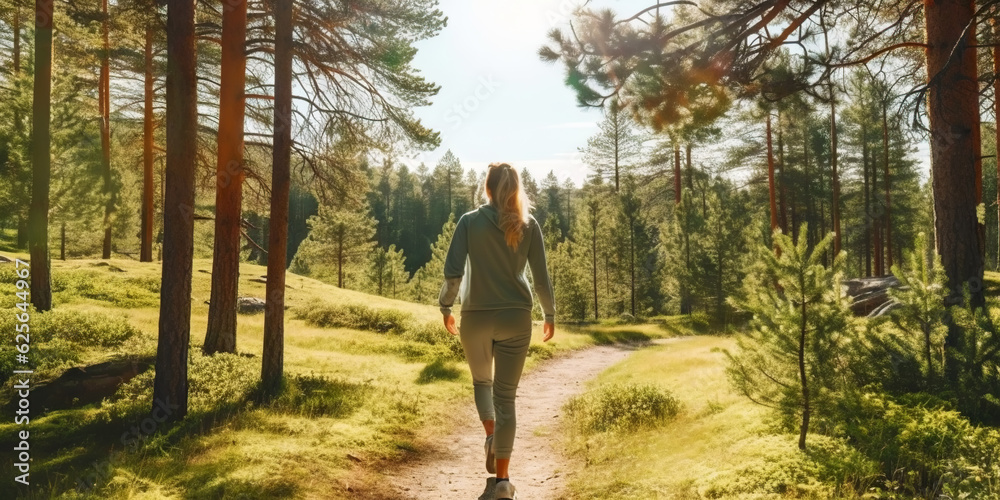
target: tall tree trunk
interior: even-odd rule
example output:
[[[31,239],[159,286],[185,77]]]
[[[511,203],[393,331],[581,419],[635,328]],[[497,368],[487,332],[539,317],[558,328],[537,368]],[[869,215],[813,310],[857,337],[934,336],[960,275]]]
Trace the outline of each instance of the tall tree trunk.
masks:
[[[686,177],[687,189],[693,193],[693,175],[692,152],[692,146],[690,142],[686,144]]]
[[[630,220],[629,262],[630,266],[630,308],[632,316],[635,317],[636,314],[635,309],[636,298],[635,277],[635,248],[634,243],[635,229],[635,225],[634,221]]]
[[[798,364],[801,389],[801,393],[803,398],[802,413],[802,418],[798,446],[800,450],[805,450],[806,446],[806,438],[810,422],[811,410],[810,393],[806,374],[805,357],[805,350],[807,331],[807,300],[805,296],[801,296],[801,311],[800,330],[798,350]],[[805,276],[800,276],[800,290],[805,288]]]
[[[884,161],[884,180],[885,202],[884,225],[886,249],[885,252],[886,262],[885,266],[886,274],[891,271],[893,264],[893,256],[891,206],[891,193],[888,131],[887,114],[888,102],[883,100],[882,115],[883,147]]]
[[[982,159],[981,136],[981,120],[978,104],[978,81],[976,85],[977,92],[976,97],[976,111],[973,117],[972,137],[974,158],[975,200],[977,208],[982,202]],[[985,225],[979,222],[977,217],[977,237],[978,249],[980,256],[980,260],[985,266]],[[978,44],[977,27],[977,23],[973,22],[969,28],[970,32],[969,38],[974,46]],[[978,76],[978,55],[977,48],[968,49],[973,53],[973,60],[976,61],[973,65],[973,69]]]
[[[247,19],[247,1],[223,2],[223,17],[221,57],[220,102],[218,138],[216,209],[213,265],[207,330],[203,350],[206,355],[219,352],[236,353],[237,302],[240,254],[242,187],[245,176],[244,165],[244,148],[245,86],[246,64],[245,50]]]
[[[593,286],[594,308],[594,317],[595,321],[599,319],[598,296],[598,277],[597,254],[597,236],[598,222],[599,204],[596,199],[590,202],[590,207],[592,235],[592,276]]]
[[[675,206],[681,202],[681,174],[680,147],[679,143],[674,143],[674,184]]]
[[[61,225],[60,234],[60,260],[65,261],[66,259],[66,222],[62,221]]]
[[[14,6],[13,27],[12,25],[13,36],[12,73],[16,77],[20,75],[21,65],[21,25],[20,21],[21,13],[21,0],[16,0]],[[20,110],[16,105],[14,108],[14,124],[16,135],[21,138],[23,132],[23,122]]]
[[[15,4],[13,24],[13,49],[12,72],[16,79],[20,75],[21,65],[21,25],[20,21],[21,13],[21,4],[19,0]],[[17,218],[17,232],[16,247],[20,249],[26,248],[28,243],[28,228],[27,221],[24,216],[23,212],[19,211]],[[19,139],[23,137],[24,133],[24,124],[19,107],[14,106],[14,124],[15,134]],[[20,168],[24,168],[23,162],[20,162]]]
[[[978,87],[975,49],[965,47],[971,43],[970,33],[960,40],[966,28],[973,20],[974,4],[973,0],[924,0],[927,46],[926,53],[929,84],[928,112],[930,124],[931,174],[933,186],[936,246],[949,280],[949,285],[955,299],[966,282],[971,285],[972,300],[975,306],[985,305],[982,286],[983,268],[977,238],[975,162],[978,153],[974,148],[974,133],[978,120]],[[952,346],[957,339],[950,333],[946,344]]]
[[[32,132],[32,194],[29,210],[28,233],[31,271],[30,282],[30,300],[38,311],[49,311],[52,306],[50,261],[48,242],[48,232],[49,193],[51,170],[51,158],[50,154],[51,140],[50,124],[51,114],[50,104],[51,92],[53,13],[53,0],[35,0],[35,14],[36,18]]]
[[[144,88],[143,150],[143,187],[141,217],[140,262],[152,262],[152,250],[155,208],[154,201],[155,196],[153,167],[154,161],[154,115],[153,104],[154,98],[153,45],[154,31],[152,27],[147,27],[145,33],[145,47],[144,51],[145,63]]]
[[[830,86],[831,128],[831,158],[832,180],[832,188],[833,194],[832,199],[831,210],[833,230],[835,234],[833,249],[834,258],[840,253],[842,246],[842,239],[840,219],[840,188],[838,168],[837,138],[836,107],[833,85],[831,81]]]
[[[994,78],[993,86],[994,94],[994,113],[996,134],[995,139],[996,150],[1000,151],[1000,78]],[[998,239],[997,252],[997,269],[1000,270],[1000,186],[997,190]],[[992,48],[993,68],[994,75],[1000,75],[1000,46],[996,45]],[[1000,38],[1000,27],[997,26],[997,20],[994,16],[991,20],[994,37],[994,45]],[[996,159],[998,186],[1000,185],[1000,153],[997,153]]]
[[[283,375],[284,296],[289,199],[292,113],[292,51],[293,35],[292,18],[293,0],[276,0],[274,6],[275,30],[275,82],[273,158],[268,265],[268,275],[266,285],[266,302],[264,324],[264,344],[262,360],[262,382],[265,392],[274,395],[280,387]]]
[[[167,20],[166,145],[165,191],[162,277],[158,342],[153,393],[153,411],[159,405],[174,408],[169,416],[172,421],[186,416],[188,403],[187,364],[190,336],[191,294],[196,153],[197,107],[196,57],[194,24],[195,14],[195,0],[169,0]]]
[[[790,234],[788,222],[788,210],[786,194],[786,183],[784,167],[783,131],[780,110],[777,119],[777,140],[778,144],[777,173],[778,202],[779,226],[784,234]]]
[[[870,198],[870,174],[868,156],[867,129],[863,124],[862,129],[862,152],[863,176],[864,222],[864,259],[865,277],[872,277],[872,222]]]
[[[772,234],[779,227],[777,200],[776,196],[775,175],[775,165],[773,153],[772,142],[771,113],[768,113],[766,124],[766,139],[768,172],[768,187],[770,215],[770,226]]]
[[[619,149],[620,145],[620,126],[618,112],[616,109],[615,114],[615,129],[614,152],[614,156],[615,194],[619,193],[620,180],[619,169],[619,159],[620,153]]]
[[[111,255],[112,232],[111,220],[115,204],[115,197],[113,191],[110,158],[110,56],[109,27],[110,19],[108,9],[108,0],[102,0],[102,41],[101,64],[99,84],[101,124],[100,131],[101,135],[103,192],[108,198],[106,202],[103,226],[104,226],[104,236],[102,248],[102,259],[109,259]]]
[[[975,150],[973,131],[978,125],[978,91],[976,50],[967,47],[972,39],[967,34],[962,38],[967,26],[974,21],[974,2],[970,0],[924,0],[927,50],[928,98],[927,105],[930,131],[931,175],[933,190],[936,248],[948,278],[949,303],[959,302],[964,285],[969,285],[972,307],[983,307],[985,303],[982,282],[984,269],[978,242],[975,165],[979,152]],[[952,321],[948,321],[948,331],[944,341],[947,360],[944,371],[948,382],[954,387],[959,383],[960,369],[959,360],[954,354],[962,351],[962,330]]]
[[[805,177],[807,179],[805,196],[806,202],[806,220],[809,224],[810,228],[807,234],[807,243],[811,249],[817,241],[823,237],[820,231],[820,224],[815,224],[815,198],[812,191],[814,181],[810,163],[809,148],[809,134],[808,125],[803,126],[803,161]]]

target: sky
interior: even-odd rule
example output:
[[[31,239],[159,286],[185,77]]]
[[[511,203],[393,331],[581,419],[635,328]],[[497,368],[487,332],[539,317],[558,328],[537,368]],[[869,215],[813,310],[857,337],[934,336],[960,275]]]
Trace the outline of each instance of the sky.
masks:
[[[561,182],[569,178],[578,186],[586,179],[588,169],[582,162],[578,150],[598,131],[597,122],[602,118],[600,109],[578,107],[573,91],[564,84],[565,69],[562,63],[544,63],[537,55],[538,49],[548,42],[547,33],[554,28],[566,29],[574,8],[583,0],[440,0],[439,8],[448,19],[447,26],[434,38],[418,42],[413,65],[426,78],[442,87],[431,106],[415,108],[414,113],[424,124],[441,133],[441,147],[405,160],[413,168],[422,162],[432,168],[449,148],[459,159],[464,169],[484,169],[490,162],[505,161],[520,169],[526,169],[539,182],[552,170]],[[611,8],[619,15],[631,15],[652,4],[649,0],[591,0],[589,8]],[[929,165],[929,152],[925,143],[918,146],[917,160],[922,164],[925,178]]]
[[[544,63],[537,55],[538,49],[547,42],[547,33],[554,27],[565,28],[579,0],[442,0],[438,6],[448,19],[448,24],[437,37],[417,43],[418,52],[412,65],[426,78],[442,87],[431,106],[416,108],[415,114],[424,124],[442,133],[441,147],[410,160],[414,165],[424,162],[431,168],[449,148],[461,161],[463,168],[485,168],[490,162],[505,161],[520,169],[527,169],[536,180],[542,180],[551,169],[561,182],[568,178],[580,186],[586,177],[587,169],[580,159],[578,148],[585,146],[588,138],[596,133],[601,114],[599,109],[578,108],[574,92],[563,83],[565,70],[562,63]],[[630,15],[649,5],[649,0],[593,0],[590,7],[607,7]]]

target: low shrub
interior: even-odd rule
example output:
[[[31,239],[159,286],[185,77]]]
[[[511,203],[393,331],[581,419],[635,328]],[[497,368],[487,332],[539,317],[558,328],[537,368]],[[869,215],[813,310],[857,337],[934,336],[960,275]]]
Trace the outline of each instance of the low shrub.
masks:
[[[110,348],[120,348],[126,343],[141,336],[141,331],[130,324],[125,317],[83,312],[56,308],[42,314],[29,307],[30,323],[29,338],[30,350],[27,354],[31,366],[38,372],[45,372],[67,364],[80,362],[87,350],[98,348],[103,352]],[[20,353],[14,348],[18,344],[16,327],[19,323],[14,314],[0,315],[0,378],[0,382],[7,380],[18,364],[15,357]]]
[[[280,395],[267,406],[280,411],[311,417],[321,416],[332,417],[342,417],[350,414],[363,405],[370,391],[370,386],[324,375],[307,374],[293,374],[286,377]]]
[[[188,395],[189,400],[188,413],[209,413],[225,407],[237,407],[250,398],[259,387],[260,369],[259,360],[234,354],[218,353],[211,356],[203,356],[197,351],[192,351],[188,373],[189,388]],[[118,420],[131,421],[145,415],[152,407],[152,394],[155,369],[150,369],[121,385],[113,396],[102,401],[100,417],[106,421]]]
[[[311,325],[326,328],[346,328],[383,333],[402,334],[405,330],[411,315],[392,309],[377,309],[361,305],[341,305],[316,304],[300,308],[296,312],[297,317],[304,320]]]
[[[797,434],[754,436],[733,444],[733,449],[747,450],[739,456],[749,455],[736,468],[723,468],[705,477],[699,487],[705,498],[770,498],[775,495],[784,498],[832,498],[853,497],[866,490],[878,473],[877,465],[842,440],[819,435],[810,436],[810,444],[804,453],[796,449]]]
[[[900,494],[935,497],[944,492],[954,498],[984,498],[1000,495],[1000,432],[995,428],[974,426],[957,411],[933,397],[913,395],[897,400],[881,393],[864,393],[854,401],[849,411],[850,418],[844,418],[842,432],[858,450],[882,465],[883,480],[880,489]]]
[[[552,358],[554,356],[553,352],[553,348],[547,344],[530,344],[527,355],[530,357],[535,357],[543,360]]]
[[[154,278],[127,278],[96,271],[72,271],[53,273],[52,278],[52,292],[64,302],[80,297],[107,302],[121,308],[155,307],[159,304],[159,280]]]
[[[651,384],[611,384],[570,399],[565,406],[566,412],[584,432],[630,432],[643,428],[655,426],[672,418],[679,412],[680,404],[667,389]]]

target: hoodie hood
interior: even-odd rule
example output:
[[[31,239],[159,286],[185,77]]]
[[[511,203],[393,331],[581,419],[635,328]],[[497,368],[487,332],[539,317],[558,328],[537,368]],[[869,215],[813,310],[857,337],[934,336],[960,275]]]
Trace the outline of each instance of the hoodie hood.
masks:
[[[479,213],[481,214],[491,221],[497,228],[502,230],[499,221],[499,213],[497,208],[491,204],[485,204],[480,206]]]

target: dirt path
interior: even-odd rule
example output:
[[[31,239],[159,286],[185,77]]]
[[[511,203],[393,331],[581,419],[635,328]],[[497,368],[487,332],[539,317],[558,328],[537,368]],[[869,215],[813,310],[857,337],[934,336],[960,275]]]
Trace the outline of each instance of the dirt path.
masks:
[[[636,346],[613,345],[584,349],[544,363],[522,377],[516,402],[517,420],[517,433],[510,471],[520,499],[559,499],[563,491],[567,460],[558,452],[561,436],[557,434],[562,406],[572,396],[582,392],[585,382],[612,365],[626,358]],[[438,448],[422,451],[420,458],[387,476],[390,484],[397,485],[397,493],[403,498],[464,500],[469,499],[493,500],[493,478],[485,471],[483,445],[485,436],[474,406],[470,387],[469,405],[456,410],[456,425],[449,437]]]

